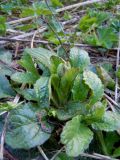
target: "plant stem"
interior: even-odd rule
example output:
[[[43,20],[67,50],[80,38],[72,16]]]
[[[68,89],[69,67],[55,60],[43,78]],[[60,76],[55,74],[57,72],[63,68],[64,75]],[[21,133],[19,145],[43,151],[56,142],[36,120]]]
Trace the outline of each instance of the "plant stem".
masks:
[[[102,150],[105,155],[109,155],[105,144],[103,136],[102,131],[97,131],[97,135],[102,147]]]

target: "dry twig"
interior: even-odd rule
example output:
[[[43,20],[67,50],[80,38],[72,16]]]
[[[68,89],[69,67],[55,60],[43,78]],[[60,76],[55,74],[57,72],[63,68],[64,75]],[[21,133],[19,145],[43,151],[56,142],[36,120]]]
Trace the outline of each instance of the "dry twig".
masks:
[[[89,0],[85,2],[82,2],[72,5],[61,8],[56,10],[57,13],[67,10],[69,10],[73,8],[84,6],[99,2],[107,2],[104,0],[91,0],[93,1]],[[33,16],[30,16],[28,17],[23,18],[16,20],[12,20],[14,21],[7,22],[7,24],[12,25],[18,23],[24,22],[29,20],[33,20],[32,19],[37,17]]]
[[[118,71],[119,64],[120,56],[120,31],[119,34],[119,39],[117,52],[116,65],[116,71]],[[118,78],[116,76],[116,80],[115,91],[115,102],[119,101],[118,100]]]
[[[61,153],[64,148],[64,146],[59,150],[57,150],[59,151],[55,153],[51,159],[52,160],[53,160]]]
[[[2,133],[1,138],[0,151],[0,160],[3,160],[4,158],[3,159],[4,155],[4,144],[6,131],[8,121],[9,113],[8,113],[5,119],[5,122]]]
[[[90,154],[86,153],[82,153],[80,156],[91,158],[99,160],[117,160],[119,159],[111,158],[112,157],[102,155],[97,153]]]
[[[101,2],[106,2],[106,0],[89,0],[85,2],[82,2],[75,4],[67,6],[64,7],[56,10],[56,12],[60,12],[72,9],[78,7],[89,5],[94,3]]]
[[[104,96],[112,103],[119,108],[120,108],[120,106],[117,104],[119,103],[117,103],[110,97],[108,95],[104,93]]]
[[[37,147],[39,151],[44,158],[46,160],[50,160],[48,158],[40,146]]]

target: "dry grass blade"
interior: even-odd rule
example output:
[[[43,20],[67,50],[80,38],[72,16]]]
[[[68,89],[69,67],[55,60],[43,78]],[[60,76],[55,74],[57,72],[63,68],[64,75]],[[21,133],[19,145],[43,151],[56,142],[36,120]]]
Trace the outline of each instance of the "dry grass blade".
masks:
[[[55,153],[57,154],[54,154],[52,158],[49,160],[54,160],[62,151],[64,149],[64,145],[60,150],[57,150],[59,151]]]
[[[99,158],[101,158],[101,160],[117,160],[119,159],[109,157],[109,156],[102,155],[97,153],[92,154],[96,156]]]
[[[39,146],[37,147],[39,151],[44,158],[46,160],[50,160],[48,158],[41,147]]]
[[[118,71],[119,64],[120,56],[120,31],[119,33],[118,37],[119,35],[118,42],[118,47],[117,51],[116,64],[116,71]],[[116,80],[115,91],[115,102],[119,101],[118,100],[118,78],[116,76]]]
[[[58,13],[63,11],[72,9],[73,8],[84,6],[99,2],[106,2],[106,0],[91,0],[93,1],[89,0],[85,2],[82,2],[72,5],[61,8],[56,10],[57,13],[58,11]],[[20,19],[7,22],[7,24],[11,25],[14,24],[24,22],[30,20],[37,17],[33,16],[30,16],[28,17],[22,18]]]
[[[82,153],[80,156],[94,159],[101,160],[117,160],[119,159],[112,158],[108,156],[106,156],[96,153],[90,154],[86,153]]]
[[[1,137],[0,151],[0,160],[3,160],[4,158],[4,144],[6,131],[8,121],[9,113],[7,113],[7,116],[6,116],[4,125]]]
[[[104,93],[104,96],[112,103],[119,108],[120,108],[120,106],[117,104],[119,103],[117,103],[110,97],[108,95]]]
[[[72,9],[78,7],[89,5],[94,3],[101,2],[106,2],[106,0],[89,0],[85,2],[82,2],[75,4],[64,7],[56,10],[56,12],[60,12]]]

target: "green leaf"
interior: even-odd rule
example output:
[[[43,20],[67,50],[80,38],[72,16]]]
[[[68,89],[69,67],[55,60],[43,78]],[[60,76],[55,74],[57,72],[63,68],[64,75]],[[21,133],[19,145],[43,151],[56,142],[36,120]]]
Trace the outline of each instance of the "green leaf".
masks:
[[[63,16],[64,20],[67,20],[65,21],[72,19],[72,15],[69,11],[65,11]]]
[[[52,101],[54,101],[56,106],[58,107],[59,98],[60,100],[61,98],[62,95],[61,95],[59,87],[60,83],[60,79],[57,74],[52,74],[51,78],[50,76],[51,86],[52,90],[53,88],[52,93],[50,99],[51,97]]]
[[[83,76],[80,74],[79,73],[75,79],[72,90],[73,98],[73,100],[78,101],[85,101],[87,97],[89,89],[89,87],[85,84],[84,84],[83,80]]]
[[[9,64],[11,64],[12,60],[12,53],[9,51],[3,48],[0,48],[0,60],[1,60],[6,63]]]
[[[49,25],[51,30],[51,26],[54,31],[55,32],[59,33],[57,32],[63,32],[63,27],[61,23],[57,20],[58,19],[54,17],[56,16],[51,16],[50,18],[49,16],[48,23],[49,23],[48,27],[49,27]]]
[[[116,70],[116,75],[119,79],[120,77],[120,66],[119,65],[117,72]]]
[[[61,141],[66,147],[66,151],[67,155],[72,157],[76,157],[82,153],[87,149],[90,143],[93,138],[93,134],[91,130],[83,124],[80,123],[81,117],[82,116],[78,116],[74,117],[71,121],[67,122],[63,129],[61,136]]]
[[[56,72],[57,74],[57,69],[59,65],[59,64],[64,63],[66,62],[61,58],[57,56],[51,56],[50,61],[51,59],[51,68],[50,66],[51,73],[55,74]]]
[[[101,11],[90,9],[88,15],[89,13],[90,18],[96,18],[96,22],[98,26],[102,25],[102,23],[109,19],[111,14],[110,13],[105,11]]]
[[[104,135],[105,144],[107,148],[108,153],[111,154],[113,153],[113,149],[117,148],[115,146],[115,145],[118,141],[119,143],[120,138],[118,134],[116,133],[118,132],[107,132],[105,137]]]
[[[57,160],[75,160],[71,157],[68,157],[65,153],[61,153],[54,159]]]
[[[89,99],[89,106],[94,104],[101,99],[104,93],[104,91],[103,86],[101,81],[96,74],[90,71],[86,70],[85,72],[84,70],[83,77],[84,80],[86,85],[88,85],[88,86],[91,90],[92,94]]]
[[[97,31],[98,35],[98,40],[101,45],[102,46],[108,49],[110,49],[113,45],[116,41],[117,43],[118,38],[116,34],[114,33],[112,28],[108,28],[107,26],[107,28],[103,27],[101,29],[100,27]]]
[[[6,31],[6,18],[2,16],[0,16],[0,35],[4,35]]]
[[[84,115],[86,112],[86,104],[85,103],[75,102],[70,102],[64,106],[64,110],[63,108],[59,109],[56,110],[56,114],[58,119],[62,121],[65,121],[70,119],[77,115]]]
[[[23,149],[27,149],[35,147],[38,145],[40,145],[47,141],[50,137],[52,129],[51,126],[49,126],[51,131],[49,133],[44,130],[43,129],[40,122],[39,123],[38,118],[37,116],[39,112],[38,107],[33,105],[29,103],[28,103],[24,105],[19,107],[12,111],[11,111],[8,123],[9,126],[7,130],[6,137],[6,143],[12,147],[13,148]]]
[[[36,29],[36,23],[34,22],[30,24],[24,24],[16,26],[16,29],[19,30],[23,31],[24,32],[28,32],[32,30],[33,28],[33,30]]]
[[[13,74],[12,73],[11,79],[16,82],[19,83],[30,84],[34,84],[38,78],[39,77],[35,77],[37,76],[35,75],[30,72],[22,73],[24,72],[17,72]]]
[[[16,108],[16,107],[20,105],[18,104],[16,104],[12,102],[7,101],[9,102],[4,103],[0,103],[0,113],[5,111],[9,111]]]
[[[78,73],[78,69],[74,68],[73,68],[66,70],[66,71],[62,77],[61,76],[61,80],[60,78],[57,74],[53,74],[51,77],[51,83],[56,93],[56,94],[53,95],[57,98],[54,99],[58,98],[60,105],[63,105],[66,101],[67,103],[68,98],[70,95],[71,89],[73,85],[74,80],[76,76]]]
[[[103,118],[100,122],[96,122],[92,124],[92,127],[97,130],[101,130],[109,132],[107,131],[114,131],[119,129],[120,127],[120,115],[116,113],[109,111],[107,111],[103,117]]]
[[[68,70],[67,70],[61,79],[60,84],[60,94],[61,94],[60,98],[62,98],[61,101],[64,102],[66,101],[70,94],[71,89],[73,85],[74,80],[76,77],[78,73],[78,69],[76,68],[72,68]]]
[[[36,91],[36,96],[38,100],[38,104],[43,108],[45,107],[49,107],[49,77],[40,77],[42,78],[38,79],[34,85],[35,93]]]
[[[21,95],[27,100],[32,101],[30,100],[34,101],[38,101],[37,100],[36,94],[34,89],[32,89],[28,88],[30,89],[19,90],[21,89],[16,89],[17,93]]]
[[[30,55],[39,62],[41,63],[46,67],[50,69],[51,64],[50,61],[50,57],[55,54],[55,53],[43,48],[34,48],[30,49],[26,49],[25,52],[26,53],[30,54]]]
[[[112,64],[109,62],[104,62],[100,64],[102,65],[101,66],[108,72],[113,72],[113,64]]]
[[[34,16],[35,15],[35,11],[34,11],[33,7],[26,7],[22,10],[21,17]]]
[[[60,45],[62,45],[60,44],[66,42],[66,40],[63,34],[62,36],[60,35],[59,34],[60,40],[58,39],[54,33],[53,34],[47,37],[47,40],[51,43],[53,43],[57,45],[57,46]],[[61,32],[60,31],[60,33],[61,33]]]
[[[63,76],[64,76],[65,72],[67,72],[67,70],[71,69],[71,66],[69,62],[65,62],[67,63],[60,63],[57,68],[57,73],[60,78]]]
[[[9,83],[9,82],[5,76],[1,75],[0,76],[0,98],[4,98],[11,97],[15,96],[15,93],[11,87]]]
[[[22,10],[21,16],[24,17],[31,16],[33,16],[38,15],[36,16],[45,15],[51,15],[52,13],[50,9],[49,9],[45,3],[45,2],[42,1],[42,2],[35,3],[35,2],[29,7],[24,7]],[[50,8],[52,9],[51,6]]]
[[[73,68],[74,67],[77,67],[81,70],[79,71],[83,71],[90,63],[90,59],[87,52],[76,47],[75,47],[71,49],[70,52],[70,62]]]
[[[105,113],[105,110],[107,106],[107,102],[105,101],[101,102],[99,102],[95,103],[93,107],[92,107],[90,111],[89,109],[89,113],[84,117],[83,116],[84,121],[88,124],[90,124],[94,122],[98,122],[101,121]]]
[[[120,155],[120,147],[119,147],[115,149],[113,153],[113,157],[116,158],[114,157],[119,157]]]
[[[120,25],[120,21],[117,17],[116,20],[114,16],[113,19],[111,21],[111,26],[114,30],[114,31],[119,33]]]
[[[78,25],[78,29],[79,29],[84,32],[85,32],[90,28],[92,28],[92,26],[97,26],[97,18],[95,17],[91,17],[87,15],[83,16],[80,20]]]
[[[102,81],[106,88],[107,87],[111,89],[114,89],[115,85],[115,82],[107,72],[103,67],[99,66],[96,67],[98,75]]]
[[[94,32],[86,37],[85,36],[85,41],[90,44],[93,45],[97,46],[101,46],[108,49],[111,49],[116,42],[118,41],[118,37],[117,35],[111,27],[102,27],[97,29],[97,33]]]
[[[62,4],[59,0],[51,0],[52,5],[55,7],[56,7],[60,6],[61,8]]]
[[[9,76],[14,73],[17,72],[11,67],[9,66],[12,66],[12,53],[11,53],[7,50],[6,50],[3,48],[1,48],[0,51],[0,74],[5,75],[9,75]]]
[[[99,28],[97,32],[98,32],[99,41],[100,41],[103,46],[107,48],[111,48],[115,41],[116,43],[117,41],[117,35],[114,33],[112,28]]]
[[[50,76],[51,73],[50,72],[49,68],[48,68],[42,64],[40,63],[38,63],[38,68],[39,66],[40,71],[42,71],[42,76]]]
[[[93,34],[88,35],[85,37],[84,38],[85,43],[87,43],[94,46],[101,46],[101,44],[98,39],[97,35],[96,35],[94,31]]]
[[[37,69],[35,67],[31,57],[29,54],[24,54],[21,60],[17,62],[21,65],[21,66],[25,68],[28,72],[30,72],[35,75],[35,76],[39,78],[39,75]]]
[[[51,84],[54,89],[55,90],[58,95],[59,93],[59,91],[60,79],[57,74],[52,74],[51,79]]]
[[[21,6],[18,7],[18,1],[10,1],[12,2],[8,1],[5,3],[1,4],[1,7],[0,5],[2,12],[9,14],[7,15],[11,15],[13,10],[16,11],[14,10],[19,10]],[[20,4],[19,3],[19,5],[20,5]]]
[[[67,56],[64,48],[60,46],[57,48],[57,55],[62,58],[65,59],[67,58]]]

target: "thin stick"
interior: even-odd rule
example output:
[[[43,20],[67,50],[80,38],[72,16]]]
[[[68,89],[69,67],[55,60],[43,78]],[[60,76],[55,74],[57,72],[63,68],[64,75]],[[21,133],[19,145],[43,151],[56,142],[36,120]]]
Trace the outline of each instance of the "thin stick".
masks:
[[[89,0],[85,2],[82,2],[72,5],[61,8],[56,10],[57,13],[67,10],[69,10],[73,8],[84,6],[99,2],[107,2],[104,0],[91,0],[93,1]],[[37,17],[33,16],[30,16],[28,17],[23,18],[16,20],[12,20],[14,21],[7,22],[7,24],[14,24],[19,23],[30,20]]]
[[[53,33],[54,33],[60,44],[66,53],[67,56],[67,51],[66,50],[62,44],[61,38],[60,38],[58,34],[54,29],[50,23],[44,18],[42,18],[44,21],[49,27]]]
[[[36,17],[34,16],[30,16],[28,17],[27,17],[15,20],[8,22],[7,23],[7,24],[12,25],[18,23],[19,23],[30,20]]]
[[[29,37],[35,34],[36,31],[34,31],[27,33],[21,32],[19,33],[24,33],[21,35],[15,36],[11,39],[25,39],[23,38]],[[74,23],[80,19],[79,17],[76,17],[72,19],[61,23],[63,24],[61,25],[65,25],[69,24]],[[44,26],[44,27],[38,29],[37,32],[38,33],[42,33],[47,30],[47,27]],[[1,43],[0,44],[4,44],[5,42],[4,41]],[[13,31],[18,33],[19,31],[15,31],[15,30]],[[9,30],[8,29],[8,31],[9,31]]]
[[[23,39],[27,37],[33,36],[36,31],[33,31],[28,33],[24,33],[21,35],[15,36],[12,38],[10,39],[17,39],[15,40],[22,39]],[[76,19],[74,18],[68,21],[62,22],[62,25],[66,25],[72,22],[73,23],[74,20],[74,22],[78,21],[78,16]],[[43,26],[43,27],[38,29],[37,32],[38,33],[42,33],[47,30],[47,27]],[[5,45],[7,41],[6,39],[6,42],[3,38],[3,41],[0,42],[0,45]],[[1,39],[2,41],[2,36]],[[8,37],[8,39],[9,39],[9,38]],[[30,42],[30,41],[29,40],[29,42]],[[34,40],[34,42],[35,42],[35,41]],[[72,20],[73,20],[73,21],[72,21]]]
[[[4,158],[4,144],[6,131],[8,121],[9,113],[8,113],[5,119],[5,121],[2,133],[1,138],[0,151],[0,160],[3,160]]]
[[[17,42],[16,41],[16,45],[15,54],[15,59],[17,56],[19,47],[19,43]]]
[[[116,66],[116,71],[118,71],[119,64],[120,56],[120,31],[119,33],[119,37],[118,40],[119,38],[118,45],[117,53]],[[115,102],[118,102],[118,79],[116,75],[116,79],[115,82],[116,80],[115,91]]]
[[[109,157],[109,156],[102,155],[97,153],[92,154],[99,157],[103,160],[103,159],[106,160],[117,160],[119,159]]]
[[[26,39],[12,38],[0,37],[0,41],[4,41],[13,42],[19,41],[17,42],[31,42],[31,40]],[[66,45],[70,46],[71,45],[79,47],[92,47],[96,48],[97,47],[85,44],[78,44],[68,43],[64,42],[66,43],[62,43],[62,45],[64,45],[68,46]],[[36,43],[49,44],[55,44],[53,42],[49,42],[44,40],[34,40],[33,38],[33,42]]]
[[[51,9],[51,6],[50,8],[48,0],[45,0],[47,6],[50,11],[51,11],[52,15],[53,16],[60,27],[62,32],[63,33],[65,38],[68,42],[69,44],[70,42],[68,37],[67,37],[65,32],[64,29],[63,23],[59,22],[59,20],[57,16],[55,16],[55,15]],[[63,48],[65,51],[66,52],[65,48]],[[71,23],[70,20],[69,22]],[[72,18],[72,20],[73,20],[73,19]]]
[[[117,103],[110,97],[106,94],[104,92],[104,96],[111,102],[116,106],[120,108],[120,106],[117,104],[119,103]]]
[[[18,34],[24,34],[25,32],[19,30],[7,29],[6,28],[6,32],[8,32]]]
[[[31,31],[33,32],[26,33],[21,35],[15,36],[12,38],[11,39],[13,39],[13,38],[16,39],[24,39],[24,38],[32,36],[35,32],[36,31]],[[39,29],[39,33],[40,33],[44,32],[47,28],[48,27],[43,27]],[[4,40],[0,42],[0,45],[2,45],[6,44],[6,41]],[[30,41],[29,40],[29,42],[30,42]]]
[[[64,22],[62,22],[62,24],[63,26],[67,24],[72,24],[79,20],[80,18],[81,17],[77,16],[76,17],[70,20],[68,20]]]
[[[37,146],[37,147],[41,154],[44,158],[46,160],[50,160],[48,158],[40,146]]]
[[[95,159],[106,160],[117,160],[119,159],[112,158],[108,156],[106,156],[96,153],[91,154],[85,153],[83,153],[79,156],[87,157]]]
[[[5,41],[12,42],[17,42],[15,41],[22,42],[30,42],[32,41],[28,39],[24,39],[18,38],[16,37],[18,36],[11,38],[4,37],[0,37],[0,41],[4,42],[2,41],[7,42]],[[94,46],[86,44],[81,44],[77,43],[73,44],[74,43],[70,43],[64,42],[66,43],[62,43],[62,45],[70,46],[71,44],[71,46],[82,47],[86,47],[99,48],[103,48],[100,46]],[[44,40],[35,40],[32,42],[36,43],[47,44],[52,44],[55,45],[53,44],[55,43]],[[111,50],[116,50],[119,48],[111,48]]]
[[[57,154],[53,154],[55,155],[49,160],[54,160],[61,152],[64,148],[64,146],[59,150],[57,150],[59,151],[55,153]]]
[[[64,7],[56,10],[56,12],[60,12],[72,9],[78,7],[89,5],[94,3],[101,2],[107,2],[104,0],[91,0],[93,1],[89,0],[85,2],[82,2],[75,4]]]
[[[116,111],[113,105],[107,100],[108,103],[113,112],[117,112]]]
[[[101,160],[101,158],[97,156],[86,153],[83,153],[79,156],[86,157],[96,159],[98,160],[99,158]]]
[[[31,48],[35,47],[33,45],[35,37],[38,31],[38,29],[34,34],[31,41]]]

